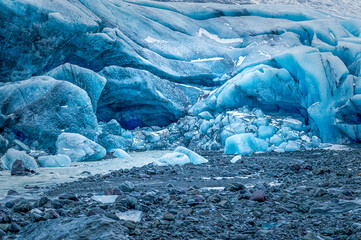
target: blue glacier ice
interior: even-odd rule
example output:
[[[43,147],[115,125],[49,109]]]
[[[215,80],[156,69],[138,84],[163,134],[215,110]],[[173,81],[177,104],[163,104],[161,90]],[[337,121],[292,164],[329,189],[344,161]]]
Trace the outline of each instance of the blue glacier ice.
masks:
[[[54,78],[54,79],[67,81],[72,83],[77,86],[85,90],[90,98],[92,103],[93,109],[96,113],[97,103],[102,91],[106,83],[106,79],[98,74],[88,69],[79,67],[68,63],[60,66],[54,69],[47,73],[47,75]]]
[[[60,154],[56,155],[46,156],[40,156],[38,159],[38,161],[41,167],[69,167],[71,163],[71,160],[68,155]]]
[[[34,77],[28,80],[5,84],[0,87],[0,104],[1,114],[7,118],[5,127],[11,128],[13,131],[20,132],[29,143],[36,141],[40,142],[45,148],[54,149],[54,144],[59,134],[65,131],[68,132],[80,133],[93,140],[97,134],[97,130],[98,126],[96,117],[92,108],[91,102],[85,91],[74,85],[68,82],[55,80],[53,78],[42,76],[44,77]]]
[[[191,162],[188,156],[182,153],[174,152],[173,152],[165,155],[155,161],[154,164],[159,166],[174,165],[183,165]]]
[[[323,142],[342,143],[361,141],[361,18],[300,7],[261,4],[247,5],[165,2],[148,1],[86,0],[68,1],[24,0],[18,1],[0,0],[0,141],[11,147],[18,139],[31,149],[45,150],[50,154],[56,154],[55,144],[59,135],[66,133],[80,134],[90,141],[95,155],[90,160],[100,159],[113,148],[136,149],[173,148],[180,145],[195,149],[220,149],[226,146],[226,152],[251,152],[272,150],[283,151],[302,149],[320,145],[311,138],[317,135]]]
[[[225,153],[230,154],[248,155],[257,152],[262,152],[266,151],[269,146],[267,142],[267,141],[264,140],[256,137],[252,134],[250,133],[245,133],[243,134],[238,134],[227,138],[225,145]]]
[[[63,133],[59,135],[59,136],[56,142],[57,154],[61,154],[69,156],[72,162],[93,161],[102,159],[106,155],[106,151],[103,147],[89,139],[79,134],[73,133]]]
[[[35,170],[39,167],[38,166],[34,158],[26,153],[25,151],[19,151],[15,149],[10,148],[1,158],[1,168],[4,169],[11,169],[13,164],[16,160],[21,160],[26,168],[30,170]]]

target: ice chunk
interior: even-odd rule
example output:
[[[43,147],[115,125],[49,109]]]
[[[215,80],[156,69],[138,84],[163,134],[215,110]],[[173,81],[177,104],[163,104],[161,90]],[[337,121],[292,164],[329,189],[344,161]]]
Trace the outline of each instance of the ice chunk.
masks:
[[[258,130],[258,137],[262,139],[271,138],[274,134],[276,130],[277,129],[273,126],[260,126]]]
[[[186,155],[182,153],[176,152],[171,152],[173,153],[169,153],[163,156],[153,163],[159,166],[172,165],[183,165],[191,162],[190,158]]]
[[[200,114],[197,114],[202,118],[206,120],[210,120],[213,119],[212,113],[211,115],[208,111],[203,111],[205,112],[201,112]]]
[[[284,142],[285,142],[285,140],[283,136],[279,134],[275,134],[277,135],[273,135],[270,139],[270,143],[274,145],[274,146],[278,146]]]
[[[240,155],[233,157],[230,162],[232,163],[236,163],[238,161],[242,159],[242,156]]]
[[[24,151],[19,151],[12,148],[10,148],[1,158],[1,168],[11,170],[11,168],[13,164],[16,160],[21,160],[26,168],[31,170],[35,170],[39,167],[38,166],[34,158],[30,156]]]
[[[47,156],[40,156],[38,159],[39,163],[41,167],[69,167],[71,163],[71,158],[70,160],[69,156],[62,154],[57,154],[59,155]]]
[[[96,195],[92,197],[92,199],[98,202],[100,202],[104,204],[114,203],[115,201],[119,196],[117,195]]]
[[[293,151],[297,151],[300,150],[301,146],[301,144],[295,141],[288,141],[287,145],[285,146],[284,150],[289,152]]]
[[[126,137],[110,134],[101,134],[98,138],[97,142],[102,146],[108,151],[119,148],[121,149],[128,150],[132,144],[133,139],[125,138]]]
[[[303,123],[299,120],[297,119],[287,118],[283,120],[283,124],[282,127],[288,127],[294,130],[299,131],[305,131],[306,129],[306,128]]]
[[[160,135],[156,133],[152,132],[146,135],[146,140],[151,143],[159,142],[161,139]]]
[[[126,158],[131,158],[131,156],[123,150],[121,149],[113,149],[109,152],[112,153],[113,156],[121,159]]]
[[[106,79],[98,74],[88,69],[67,63],[54,69],[47,73],[47,75],[52,77],[58,80],[65,80],[72,83],[85,90],[90,98],[93,106],[93,109],[96,113],[97,103],[99,98],[104,87],[106,83]]]
[[[228,154],[236,154],[243,155],[252,154],[256,152],[264,152],[268,149],[268,144],[265,140],[257,138],[252,134],[248,133],[243,133],[245,134],[238,134],[231,137],[227,138],[225,145],[225,153]]]
[[[25,136],[26,140],[32,142],[36,140],[40,143],[41,147],[47,148],[48,147],[53,148],[57,137],[62,131],[69,132],[80,133],[89,138],[94,139],[98,130],[97,120],[93,111],[90,99],[85,91],[69,82],[55,80],[49,77],[35,77],[28,80],[0,86],[0,104],[1,114],[8,116],[7,126]]]
[[[116,215],[119,219],[127,221],[140,222],[143,214],[142,211],[134,210],[128,210],[130,211],[116,213]]]
[[[102,159],[106,155],[106,151],[103,147],[96,143],[79,134],[71,133],[62,133],[58,138],[56,142],[57,154],[64,154],[69,156],[72,162],[90,161],[94,161]]]
[[[191,163],[192,163],[196,165],[197,164],[207,163],[209,161],[196,153],[184,147],[177,147],[174,152],[186,154],[185,155],[190,159]]]
[[[200,129],[200,131],[201,133],[206,135],[209,128],[213,125],[214,121],[215,120],[211,120],[209,121],[205,121],[201,124]]]

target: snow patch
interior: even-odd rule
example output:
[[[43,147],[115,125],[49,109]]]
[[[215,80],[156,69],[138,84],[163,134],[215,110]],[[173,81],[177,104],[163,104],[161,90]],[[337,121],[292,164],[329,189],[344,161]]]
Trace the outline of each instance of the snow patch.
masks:
[[[219,43],[225,44],[242,43],[243,43],[244,39],[242,38],[228,38],[230,39],[221,38],[217,35],[210,33],[206,30],[202,28],[200,28],[197,34],[197,36],[202,37],[204,37],[203,36],[213,40]]]

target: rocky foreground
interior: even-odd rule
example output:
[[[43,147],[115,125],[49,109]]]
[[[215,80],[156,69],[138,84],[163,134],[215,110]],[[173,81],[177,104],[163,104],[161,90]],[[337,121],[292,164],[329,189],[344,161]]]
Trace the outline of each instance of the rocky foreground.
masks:
[[[348,151],[337,151],[323,150],[286,153],[271,153],[237,157],[216,152],[204,152],[200,154],[210,161],[200,165],[187,164],[183,166],[155,166],[151,164],[143,167],[116,171],[106,175],[96,175],[70,183],[61,184],[45,191],[42,198],[34,200],[25,200],[21,194],[10,190],[9,194],[16,199],[0,205],[0,238],[9,239],[179,239],[348,239],[361,239],[361,191],[359,186],[361,182],[360,149]],[[231,163],[231,159],[239,161]]]

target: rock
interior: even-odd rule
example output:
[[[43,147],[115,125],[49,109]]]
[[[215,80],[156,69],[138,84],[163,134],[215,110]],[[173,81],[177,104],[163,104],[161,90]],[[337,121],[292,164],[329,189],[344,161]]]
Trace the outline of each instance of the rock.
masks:
[[[115,187],[111,187],[104,190],[104,195],[123,195],[123,192],[119,189]]]
[[[301,167],[301,165],[299,164],[293,164],[290,166],[290,170],[297,172],[300,171]]]
[[[136,228],[136,224],[132,221],[126,221],[125,226],[126,228],[127,226],[127,228],[132,230]]]
[[[133,183],[128,181],[127,181],[123,183],[119,186],[119,187],[122,192],[130,192],[134,191],[135,187]]]
[[[38,166],[34,158],[30,156],[24,151],[20,151],[10,148],[5,154],[5,155],[1,157],[1,167],[5,169],[11,170],[11,168],[15,162],[16,160],[20,160],[23,164],[24,168],[31,170],[35,170],[39,167]]]
[[[65,194],[61,194],[59,197],[59,199],[71,200],[72,201],[77,201],[79,200],[77,196],[75,194],[69,193],[63,193]]]
[[[99,215],[103,215],[105,214],[105,210],[104,210],[99,207],[94,207],[96,208],[89,209],[87,212],[87,216]]]
[[[19,199],[12,208],[14,212],[18,212],[23,213],[29,212],[32,208],[32,206],[28,200],[24,199]]]
[[[42,156],[38,158],[39,163],[41,167],[69,167],[71,163],[71,160],[68,155],[60,154],[56,155],[50,156]]]
[[[223,208],[227,209],[231,209],[232,207],[231,203],[227,200],[223,200],[219,202],[219,205]]]
[[[324,239],[318,236],[314,233],[313,232],[309,232],[308,234],[303,237],[303,240],[322,240]]]
[[[168,212],[165,212],[163,215],[163,219],[170,221],[174,221],[175,220],[175,216],[172,214]]]
[[[138,200],[134,197],[128,196],[126,197],[127,207],[130,209],[135,209],[135,208],[138,203]]]
[[[79,134],[73,133],[62,133],[58,138],[56,142],[57,152],[59,154],[64,154],[69,156],[72,162],[91,161],[96,161],[101,159],[106,156],[106,151],[103,147],[87,138]]]
[[[44,220],[44,213],[40,210],[36,208],[37,209],[32,209],[30,212],[30,216],[33,220],[34,221],[39,221]]]
[[[224,190],[227,191],[237,191],[245,189],[245,186],[243,184],[237,183],[229,183],[231,184],[227,184]]]
[[[253,193],[252,194],[250,198],[251,201],[264,202],[266,201],[266,196],[263,190],[258,190]]]
[[[6,233],[2,230],[0,228],[0,239],[1,239],[6,236]]]
[[[23,228],[19,235],[25,239],[49,240],[64,239],[80,239],[97,240],[101,239],[118,240],[125,240],[129,239],[126,233],[127,231],[125,227],[118,221],[99,215],[95,215],[93,216],[83,216],[75,218],[64,217],[55,219],[51,219],[30,224]]]
[[[9,225],[7,230],[10,232],[15,233],[16,233],[20,232],[21,228],[18,224],[13,222],[14,223],[12,223]]]
[[[19,194],[16,190],[10,189],[7,194],[8,196],[15,195],[19,195]]]
[[[212,195],[210,196],[206,199],[210,202],[214,203],[218,203],[222,200],[220,196],[218,195]]]
[[[26,168],[25,167],[23,163],[24,162],[20,160],[16,160],[13,164],[11,168],[11,175],[14,176],[25,176],[29,175],[34,172]]]

